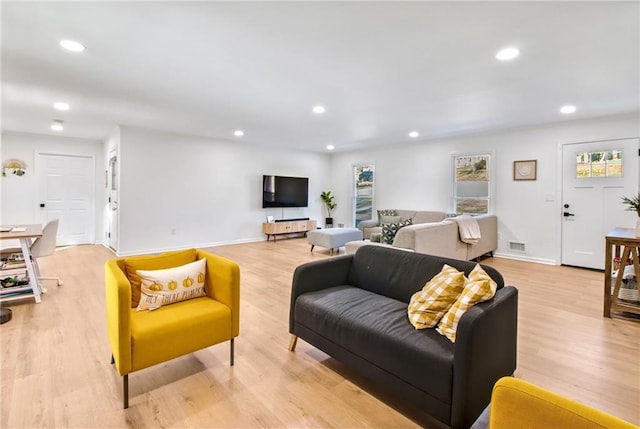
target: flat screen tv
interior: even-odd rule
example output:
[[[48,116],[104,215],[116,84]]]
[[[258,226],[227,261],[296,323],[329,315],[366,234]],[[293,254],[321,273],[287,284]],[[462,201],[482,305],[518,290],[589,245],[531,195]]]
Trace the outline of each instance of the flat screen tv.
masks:
[[[263,208],[282,207],[308,207],[308,178],[296,177],[289,177],[269,175],[263,175]]]

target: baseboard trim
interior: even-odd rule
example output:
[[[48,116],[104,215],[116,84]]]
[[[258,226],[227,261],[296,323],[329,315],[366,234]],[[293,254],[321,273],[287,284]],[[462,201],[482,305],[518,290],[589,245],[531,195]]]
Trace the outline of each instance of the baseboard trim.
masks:
[[[258,238],[249,238],[236,240],[213,242],[201,243],[185,244],[176,246],[148,249],[141,249],[122,252],[116,252],[117,257],[121,257],[132,256],[144,254],[153,254],[184,249],[193,248],[200,248],[200,249],[225,245],[249,243],[261,241],[265,241],[264,237],[260,237]]]
[[[494,252],[494,257],[516,260],[527,262],[537,263],[547,265],[561,265],[557,261],[552,259],[538,258],[528,256],[524,255],[517,255],[505,253]]]

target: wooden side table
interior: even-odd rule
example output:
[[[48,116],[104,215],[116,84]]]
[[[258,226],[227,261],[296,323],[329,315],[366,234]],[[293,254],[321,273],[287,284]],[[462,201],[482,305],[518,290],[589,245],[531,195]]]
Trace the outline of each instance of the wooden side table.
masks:
[[[632,313],[640,314],[640,305],[635,305],[631,303],[623,303],[618,300],[619,293],[622,283],[624,266],[631,257],[635,269],[636,279],[640,273],[640,267],[638,253],[638,249],[640,246],[640,237],[636,237],[635,229],[629,228],[615,228],[606,235],[605,240],[606,244],[605,253],[605,270],[604,293],[604,309],[603,313],[604,317],[611,317],[612,310],[622,311]],[[612,280],[612,265],[614,256],[621,258],[621,263],[615,283],[613,293],[611,292]]]

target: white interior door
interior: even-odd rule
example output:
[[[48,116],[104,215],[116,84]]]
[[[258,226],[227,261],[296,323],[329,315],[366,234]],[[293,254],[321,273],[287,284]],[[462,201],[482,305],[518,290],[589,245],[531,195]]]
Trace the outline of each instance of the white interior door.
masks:
[[[55,218],[59,219],[57,246],[94,243],[94,215],[93,211],[94,191],[94,161],[93,157],[38,153],[37,158],[37,166],[39,173],[39,206],[41,220],[44,224]]]
[[[626,207],[622,204],[621,197],[637,195],[639,186],[639,150],[638,139],[626,139],[564,145],[562,151],[563,180],[562,193],[563,209],[561,213],[562,219],[562,264],[597,269],[604,269],[604,236],[615,227],[635,227],[636,216],[633,212],[625,211]]]

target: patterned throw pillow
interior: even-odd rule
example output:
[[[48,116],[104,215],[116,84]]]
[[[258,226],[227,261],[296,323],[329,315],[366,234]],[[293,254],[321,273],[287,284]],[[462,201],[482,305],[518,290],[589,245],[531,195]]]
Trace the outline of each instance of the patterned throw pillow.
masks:
[[[395,216],[397,215],[397,211],[394,209],[387,209],[385,210],[377,210],[378,218],[378,222],[381,226],[382,223],[381,220],[380,220],[382,216]]]
[[[400,229],[405,226],[412,225],[412,218],[407,219],[407,220],[395,223],[385,224],[382,225],[382,231],[381,242],[387,244],[392,244],[395,236]]]
[[[148,310],[154,310],[162,306],[194,298],[206,296],[205,287],[206,259],[201,259],[191,263],[177,267],[160,270],[138,270],[137,272],[141,279],[141,296],[137,311]]]
[[[184,250],[166,252],[159,255],[146,255],[129,257],[123,260],[123,269],[131,285],[132,303],[131,308],[137,308],[141,294],[141,280],[137,272],[139,270],[155,270],[166,269],[179,266],[196,261],[197,257],[197,253],[196,249],[188,249]]]
[[[460,319],[465,312],[477,303],[484,302],[494,297],[497,287],[497,285],[481,267],[478,263],[471,272],[467,281],[461,294],[453,305],[441,319],[436,330],[441,334],[446,336],[451,342],[455,343],[457,327]]]
[[[445,264],[440,273],[427,282],[423,289],[412,295],[408,308],[408,317],[411,324],[417,329],[424,329],[434,327],[455,302],[463,290],[466,280],[463,273],[450,266]]]

